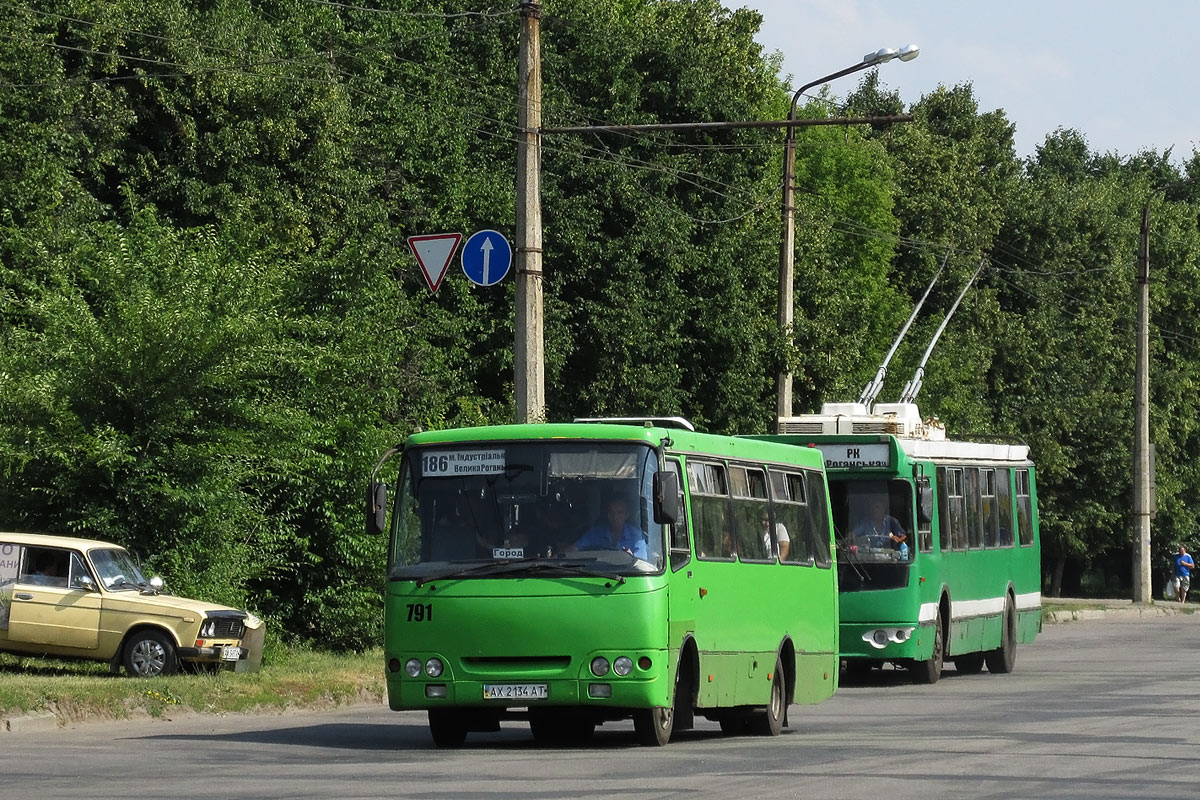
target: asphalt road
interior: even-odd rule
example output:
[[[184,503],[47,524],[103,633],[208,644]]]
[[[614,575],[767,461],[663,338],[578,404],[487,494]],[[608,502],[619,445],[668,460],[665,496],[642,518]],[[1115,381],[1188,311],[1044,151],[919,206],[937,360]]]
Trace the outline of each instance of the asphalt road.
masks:
[[[463,750],[441,751],[432,746],[423,715],[371,707],[275,716],[186,717],[172,721],[88,724],[58,730],[0,735],[0,796],[42,798],[201,797],[224,798],[708,798],[874,798],[892,800],[940,798],[1159,798],[1175,800],[1200,796],[1200,615],[1049,624],[1035,644],[1020,647],[1014,674],[958,676],[950,666],[935,686],[913,686],[891,669],[864,683],[845,683],[834,698],[816,707],[791,707],[789,728],[779,738],[727,737],[705,720],[663,749],[637,747],[631,724],[605,725],[587,748],[546,748],[534,745],[525,727],[512,722],[495,734],[472,734]]]

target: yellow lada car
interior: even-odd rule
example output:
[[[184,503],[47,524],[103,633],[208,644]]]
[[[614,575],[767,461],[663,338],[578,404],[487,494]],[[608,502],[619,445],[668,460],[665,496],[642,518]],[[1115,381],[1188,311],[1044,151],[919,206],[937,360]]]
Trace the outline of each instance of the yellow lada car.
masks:
[[[0,532],[0,652],[107,661],[115,673],[123,666],[130,676],[170,675],[184,665],[251,671],[260,666],[265,628],[263,621],[246,611],[161,593],[163,581],[156,577],[146,579],[126,549],[106,542],[50,535]]]

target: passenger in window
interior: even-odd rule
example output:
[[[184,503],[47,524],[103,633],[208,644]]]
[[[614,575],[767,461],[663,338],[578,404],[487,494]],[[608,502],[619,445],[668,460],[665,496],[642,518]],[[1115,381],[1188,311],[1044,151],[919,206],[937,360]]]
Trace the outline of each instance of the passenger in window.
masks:
[[[870,503],[868,514],[860,518],[852,532],[856,540],[865,540],[868,545],[874,547],[889,546],[900,553],[903,560],[907,560],[908,548],[906,531],[896,518],[888,514],[887,501],[882,498],[874,498]]]
[[[618,496],[613,496],[606,505],[606,519],[586,531],[575,543],[574,550],[617,549],[643,560],[648,556],[646,540],[641,530],[629,522],[629,508],[625,500]]]
[[[50,553],[43,552],[38,555],[34,563],[34,568],[27,576],[27,582],[34,585],[53,586],[66,586],[66,577],[57,566],[55,556]]]
[[[782,522],[776,522],[774,530],[775,536],[772,543],[769,515],[764,512],[760,518],[763,544],[766,551],[781,561],[787,560],[790,549],[790,537],[786,528]]]

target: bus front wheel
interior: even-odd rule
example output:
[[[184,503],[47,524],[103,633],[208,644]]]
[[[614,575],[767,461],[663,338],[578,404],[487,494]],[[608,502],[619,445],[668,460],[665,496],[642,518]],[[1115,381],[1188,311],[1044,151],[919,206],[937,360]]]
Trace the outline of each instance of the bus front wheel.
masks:
[[[430,709],[428,713],[429,729],[435,743],[438,747],[449,748],[459,747],[463,745],[468,731],[467,721],[464,715],[458,711],[445,709]]]
[[[669,742],[674,729],[674,707],[654,707],[647,709],[640,709],[634,712],[634,722],[635,730],[639,743],[645,746],[664,746]]]
[[[939,609],[934,622],[934,634],[933,651],[930,658],[925,661],[917,662],[913,665],[914,681],[921,684],[935,684],[940,677],[944,659],[944,636],[942,615]]]

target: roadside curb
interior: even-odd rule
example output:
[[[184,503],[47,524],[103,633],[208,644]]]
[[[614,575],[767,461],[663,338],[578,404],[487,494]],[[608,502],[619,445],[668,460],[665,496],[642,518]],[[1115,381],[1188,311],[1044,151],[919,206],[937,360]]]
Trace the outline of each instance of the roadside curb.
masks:
[[[1066,609],[1043,606],[1043,623],[1056,624],[1083,621],[1110,620],[1129,620],[1186,614],[1193,614],[1192,609],[1182,607],[1177,604],[1169,605],[1156,603],[1152,604],[1145,603],[1137,604],[1128,602],[1118,607],[1079,608]]]
[[[11,733],[19,733],[38,732],[54,730],[59,727],[58,717],[54,714],[49,712],[40,713],[0,719],[0,730]]]

